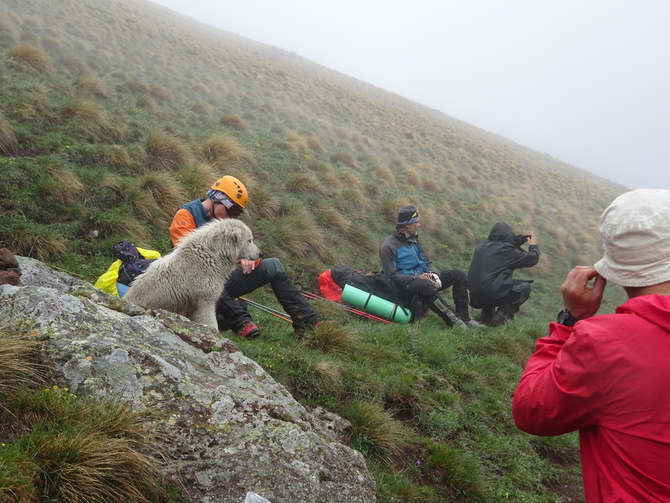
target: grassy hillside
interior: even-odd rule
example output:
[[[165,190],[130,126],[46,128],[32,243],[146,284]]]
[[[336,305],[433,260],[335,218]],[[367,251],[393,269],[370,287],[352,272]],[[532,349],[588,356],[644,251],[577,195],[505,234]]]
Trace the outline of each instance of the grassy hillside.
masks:
[[[353,433],[352,442],[366,454],[378,480],[380,500],[429,501],[501,500],[559,501],[578,490],[574,438],[537,439],[518,433],[510,420],[509,398],[534,341],[562,306],[558,287],[573,265],[593,263],[601,254],[596,222],[601,212],[625,188],[403,98],[322,67],[290,53],[210,28],[145,1],[38,0],[0,0],[0,244],[20,255],[31,256],[92,282],[110,264],[112,243],[127,238],[142,247],[168,252],[167,226],[176,207],[200,195],[223,173],[238,176],[250,190],[249,212],[245,216],[266,256],[280,257],[295,280],[312,287],[319,272],[340,264],[378,271],[377,246],[392,229],[399,206],[417,204],[422,214],[422,240],[438,266],[467,268],[474,248],[501,219],[520,231],[535,230],[542,252],[540,264],[522,275],[535,280],[533,297],[521,310],[519,320],[502,330],[448,335],[432,318],[414,327],[384,327],[342,319],[356,336],[355,343],[338,348],[332,341],[313,348],[299,347],[282,321],[258,313],[265,337],[241,346],[306,404],[325,406],[351,419],[365,417],[364,403],[377,403],[381,414],[412,439],[399,450],[378,448],[363,429]],[[609,288],[603,311],[610,311],[622,298],[621,291]],[[255,298],[272,305],[273,299],[264,291]],[[331,318],[341,316],[319,305]]]

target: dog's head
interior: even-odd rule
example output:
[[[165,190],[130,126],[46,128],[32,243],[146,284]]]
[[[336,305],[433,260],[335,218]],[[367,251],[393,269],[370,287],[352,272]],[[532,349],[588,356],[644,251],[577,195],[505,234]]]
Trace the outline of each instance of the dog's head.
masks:
[[[233,250],[237,250],[237,256],[233,257],[235,260],[242,259],[256,260],[262,256],[260,249],[254,244],[252,230],[243,222],[237,219],[224,219],[213,222],[220,227],[220,239],[218,243],[219,246],[223,245],[227,252],[231,252]]]
[[[242,225],[241,234],[242,232],[242,239],[240,249],[240,256],[237,258],[242,258],[252,260],[256,260],[261,258],[262,254],[261,250],[256,246],[253,240],[252,232],[248,226],[242,222],[238,220],[234,220],[232,221]]]
[[[199,227],[180,242],[180,246],[173,251],[177,253],[193,253],[197,255],[215,257],[227,262],[234,263],[241,259],[257,260],[262,254],[254,242],[252,232],[246,224],[237,219],[216,219]]]

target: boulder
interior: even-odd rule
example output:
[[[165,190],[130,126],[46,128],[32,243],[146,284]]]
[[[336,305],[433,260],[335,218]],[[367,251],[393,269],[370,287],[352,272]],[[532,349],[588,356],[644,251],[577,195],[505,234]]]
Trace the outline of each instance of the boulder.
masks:
[[[52,372],[50,378],[54,384],[67,387],[77,395],[120,397],[146,412],[150,424],[169,441],[163,447],[168,457],[160,461],[167,477],[185,488],[193,501],[207,503],[242,502],[250,490],[274,503],[321,502],[339,503],[374,502],[376,486],[361,454],[341,443],[347,423],[341,418],[321,410],[309,411],[295,401],[288,391],[219,332],[167,311],[146,311],[128,302],[105,293],[90,284],[55,271],[38,261],[17,256],[22,273],[19,285],[0,285],[0,315],[32,331],[43,341],[42,353]]]

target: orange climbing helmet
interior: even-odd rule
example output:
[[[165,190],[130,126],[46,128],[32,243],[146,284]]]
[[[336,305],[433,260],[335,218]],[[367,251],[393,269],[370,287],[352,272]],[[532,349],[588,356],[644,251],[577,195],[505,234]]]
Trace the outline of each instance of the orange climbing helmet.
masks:
[[[211,187],[211,191],[216,191],[221,192],[227,196],[234,203],[242,208],[245,208],[248,200],[248,195],[247,190],[243,184],[236,178],[232,176],[226,175],[216,181]]]

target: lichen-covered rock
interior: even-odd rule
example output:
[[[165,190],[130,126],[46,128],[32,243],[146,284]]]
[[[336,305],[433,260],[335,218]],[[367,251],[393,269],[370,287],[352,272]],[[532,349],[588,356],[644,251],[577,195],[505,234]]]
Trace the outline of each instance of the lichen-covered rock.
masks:
[[[0,285],[0,315],[24,324],[45,341],[42,352],[55,370],[51,378],[79,395],[118,396],[149,412],[153,426],[171,441],[164,447],[170,458],[163,464],[169,477],[185,486],[193,502],[242,502],[246,493],[252,491],[275,503],[315,502],[348,503],[375,501],[375,484],[360,453],[336,441],[344,420],[326,412],[309,412],[257,364],[243,355],[233,343],[212,329],[165,311],[148,312],[116,297],[110,296],[89,284],[54,271],[35,260],[18,257],[23,274],[20,285]]]

